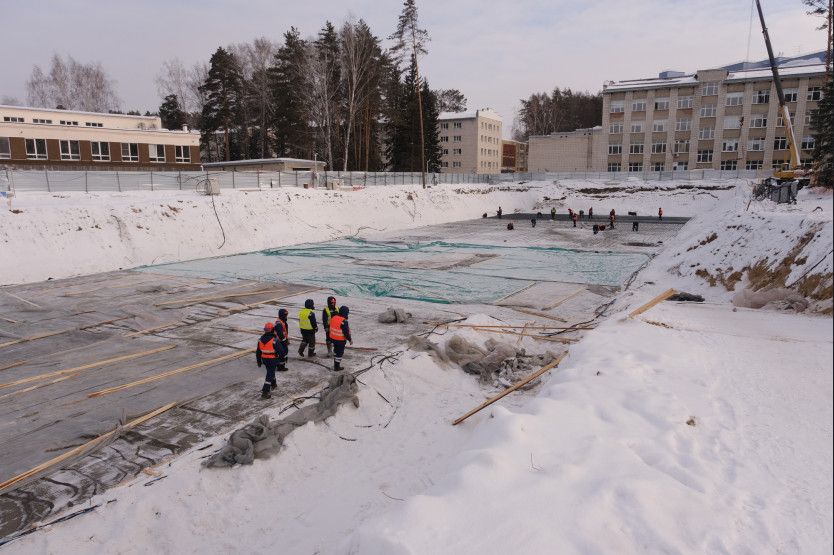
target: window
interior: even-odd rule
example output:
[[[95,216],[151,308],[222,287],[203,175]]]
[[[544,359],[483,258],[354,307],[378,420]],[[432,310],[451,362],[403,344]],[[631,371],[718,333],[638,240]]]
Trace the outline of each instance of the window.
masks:
[[[711,163],[713,158],[713,150],[709,149],[710,150],[699,150],[697,153],[697,163]]]
[[[784,122],[784,118],[782,114],[780,112],[777,117],[777,127],[783,127],[785,126]],[[795,115],[794,113],[789,113],[789,117],[791,118],[791,121],[794,121]]]
[[[36,124],[52,124],[52,120],[50,119],[33,118],[32,122]]]
[[[809,101],[817,101],[821,100],[822,96],[822,87],[818,86],[813,87],[809,87],[807,93],[806,99]]]
[[[647,103],[646,99],[635,99],[632,103],[632,111],[636,112],[640,111],[641,112],[645,112],[647,107]]]
[[[446,161],[442,162],[441,163],[441,168],[448,168],[448,162],[444,162]]]
[[[738,139],[724,139],[722,143],[722,152],[738,152]]]
[[[61,120],[59,121],[60,125],[74,126],[78,126],[78,122],[76,121]]]
[[[99,127],[99,128],[103,127],[103,124],[102,123],[94,122],[85,122],[85,126],[90,127]],[[76,125],[78,124],[76,123],[75,123]]]
[[[813,150],[815,146],[815,137],[802,137],[801,148],[803,150]]]
[[[704,140],[710,140],[714,139],[715,135],[715,128],[712,126],[705,126],[700,128],[699,133],[699,139]]]
[[[641,120],[642,121],[633,121],[631,124],[631,129],[630,129],[632,133],[643,133],[645,129],[645,122]]]
[[[46,143],[46,139],[25,139],[25,143],[27,156],[28,159],[47,159]]]
[[[453,128],[456,129],[461,129],[462,127],[462,122],[453,122]]]
[[[445,130],[449,128],[449,127],[448,123],[441,123],[440,125],[440,129]]]
[[[815,118],[816,118],[818,114],[818,110],[809,110],[806,114],[804,120],[805,125],[809,125],[816,126]]]
[[[723,170],[736,170],[737,168],[737,160],[722,160],[720,165],[720,169]]]
[[[175,163],[191,163],[190,147],[177,145],[175,148]]]
[[[643,166],[642,162],[630,162],[628,167],[628,171],[631,172],[642,172],[643,170]]]
[[[727,116],[724,118],[723,129],[740,129],[741,125],[741,116]]]
[[[93,161],[110,161],[109,143],[105,142],[91,142],[92,156]]]
[[[701,96],[710,96],[718,94],[718,82],[706,82],[702,84]]]
[[[678,96],[678,109],[691,109],[693,105],[693,96]]]
[[[618,142],[614,143],[609,143],[608,148],[608,154],[611,155],[618,155],[622,154],[622,143]]]
[[[762,169],[763,165],[763,161],[761,160],[749,160],[747,161],[746,162],[746,169],[749,170],[755,170]]]
[[[453,142],[461,142],[462,140],[462,136],[458,135],[457,136],[453,136]]]
[[[787,150],[788,146],[788,142],[786,137],[776,137],[774,140],[774,150]]]
[[[677,162],[673,164],[673,170],[678,171],[678,170],[683,171],[687,171],[688,169],[688,162]]]
[[[651,171],[664,171],[664,162],[653,162],[651,165]]]
[[[159,145],[152,144],[148,145],[149,149],[149,161],[156,163],[165,162],[166,159],[165,154],[165,149],[164,145]]]
[[[461,155],[462,153],[462,149],[453,149],[453,155]]]
[[[452,167],[455,168],[459,168],[461,167],[461,163],[460,161],[456,161],[455,163],[454,161]]]
[[[610,106],[610,113],[624,113],[625,100],[612,100]]]
[[[653,142],[651,152],[654,154],[661,154],[666,153],[667,149],[667,142]]]
[[[20,117],[10,116],[4,116],[3,119],[4,122],[17,123],[22,123],[24,122],[24,118]]]
[[[759,90],[754,92],[753,97],[753,104],[765,104],[769,103],[769,99],[770,91],[768,90]]]
[[[675,151],[674,149],[675,154],[680,154],[689,153],[690,141],[688,140],[676,140],[674,145]]]
[[[0,137],[0,159],[11,159],[10,140],[8,137]]]
[[[691,118],[677,118],[676,123],[676,131],[689,131],[691,128]]]
[[[61,140],[60,144],[61,160],[80,160],[80,142],[76,140]]]
[[[652,129],[654,132],[666,132],[668,128],[668,120],[664,119],[660,119],[655,121],[654,119]]]
[[[656,98],[654,104],[654,111],[663,110],[669,110],[669,97],[664,98]]]
[[[765,138],[753,138],[748,141],[748,151],[764,151],[765,142]]]
[[[122,143],[121,145],[122,161],[127,162],[139,162],[138,143]]]
[[[715,117],[717,109],[717,104],[711,103],[706,103],[701,105],[701,117]]]
[[[630,154],[642,154],[644,151],[644,143],[642,142],[634,142],[630,144],[630,151],[629,149]]]
[[[797,102],[798,92],[798,88],[792,88],[788,89],[784,89],[783,92],[785,98],[785,102]]]
[[[620,172],[621,170],[621,163],[619,162],[609,162],[607,166],[607,171],[610,172]]]
[[[762,114],[757,114],[752,116],[751,128],[763,128],[767,126],[767,119],[766,115]]]
[[[609,126],[609,133],[612,134],[619,134],[623,133],[623,123],[621,122],[612,122]]]
[[[447,136],[441,136],[440,138],[440,142],[447,142],[449,141],[449,137]]]
[[[732,93],[727,93],[726,98],[726,106],[738,106],[743,105],[743,100],[744,92],[734,92]]]

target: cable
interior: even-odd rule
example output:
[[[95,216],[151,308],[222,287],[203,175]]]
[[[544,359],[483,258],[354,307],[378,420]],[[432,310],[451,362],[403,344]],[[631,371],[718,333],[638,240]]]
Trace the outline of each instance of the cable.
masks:
[[[213,194],[210,194],[212,205],[214,212],[222,233],[223,241],[219,247],[216,248],[221,249],[225,244],[226,240],[225,231],[223,227],[217,211],[215,202]],[[209,178],[208,177],[199,180],[195,186],[195,191],[200,192],[202,187],[202,192],[208,194],[208,190]]]
[[[833,253],[834,253],[834,249],[833,249],[828,253],[818,262],[808,270],[801,276],[789,285],[784,286],[787,288],[789,288],[795,285],[806,276],[815,268],[824,261]]]

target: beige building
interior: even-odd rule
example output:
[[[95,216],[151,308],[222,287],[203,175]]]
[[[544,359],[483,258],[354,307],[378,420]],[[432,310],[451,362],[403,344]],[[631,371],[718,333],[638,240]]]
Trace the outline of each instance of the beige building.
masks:
[[[441,161],[441,173],[462,173],[493,174],[500,173],[502,164],[502,117],[492,109],[488,108],[469,112],[458,113],[446,112],[439,115],[439,133],[442,152]]]
[[[528,144],[512,140],[502,140],[502,160],[501,173],[519,173],[528,171]]]
[[[532,136],[528,138],[529,144],[528,171],[535,173],[605,171],[598,169],[606,164],[606,136],[602,131],[601,126],[587,129],[580,129],[572,132],[554,133],[544,136]]]
[[[604,83],[602,129],[606,139],[607,151],[606,160],[598,171],[649,171],[711,169],[719,170],[772,169],[789,158],[785,125],[780,115],[777,93],[769,63],[759,62],[700,71],[690,75],[670,71],[661,73],[658,78]],[[807,166],[814,144],[811,119],[818,107],[825,75],[823,52],[798,58],[780,59],[778,68],[801,157]]]
[[[163,129],[159,117],[85,112],[0,105],[0,168],[13,166],[17,169],[44,169],[63,170],[72,169],[95,170],[200,170],[199,134],[191,133],[186,129],[174,131]]]

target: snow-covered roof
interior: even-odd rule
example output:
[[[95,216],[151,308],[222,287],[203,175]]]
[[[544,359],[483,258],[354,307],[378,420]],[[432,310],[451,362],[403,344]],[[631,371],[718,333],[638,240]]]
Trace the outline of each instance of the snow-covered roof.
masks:
[[[466,119],[474,119],[480,116],[496,120],[503,122],[503,117],[496,111],[490,108],[483,108],[483,109],[460,112],[440,112],[438,119],[441,120]]]

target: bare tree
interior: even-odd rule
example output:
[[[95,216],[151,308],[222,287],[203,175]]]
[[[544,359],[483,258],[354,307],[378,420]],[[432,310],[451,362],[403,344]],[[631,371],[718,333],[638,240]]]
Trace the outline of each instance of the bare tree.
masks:
[[[192,85],[194,78],[194,70],[187,69],[179,58],[174,58],[164,62],[155,79],[159,96],[163,99],[170,95],[176,95],[182,110],[189,114],[196,112],[199,104],[198,95]]]
[[[0,105],[13,106],[22,106],[22,104],[17,97],[10,96],[4,95],[0,100]]]
[[[246,119],[253,129],[253,142],[260,158],[265,158],[269,148],[268,125],[273,116],[273,100],[270,89],[270,80],[269,69],[277,51],[277,46],[269,40],[263,37],[250,44],[233,45],[228,48],[235,56],[239,63],[245,86],[245,109]]]
[[[314,131],[324,143],[324,159],[329,167],[333,168],[333,132],[335,116],[334,108],[338,94],[338,87],[334,85],[334,77],[338,72],[338,62],[327,48],[320,48],[312,39],[306,42],[306,61],[307,73],[304,80],[304,88],[308,93],[306,97],[307,111],[315,127]]]
[[[810,8],[807,13],[811,15],[823,18],[823,21],[818,29],[821,30],[827,30],[826,67],[827,72],[830,76],[832,69],[832,27],[834,23],[834,16],[832,16],[832,7],[834,7],[834,1],[830,0],[802,0],[803,3]]]
[[[345,22],[340,31],[342,77],[344,89],[345,123],[345,137],[344,142],[343,171],[348,171],[348,157],[353,123],[359,111],[367,102],[374,89],[375,84],[371,82],[371,77],[374,73],[375,67],[374,61],[380,53],[378,42],[364,21],[360,19],[359,23]]]
[[[119,100],[115,90],[115,81],[108,76],[100,63],[83,64],[68,56],[66,61],[56,53],[52,59],[52,64],[48,74],[44,73],[39,66],[35,65],[26,86],[28,101],[32,106],[45,107],[61,106],[65,109],[95,112],[105,112],[111,110],[118,110]]]

